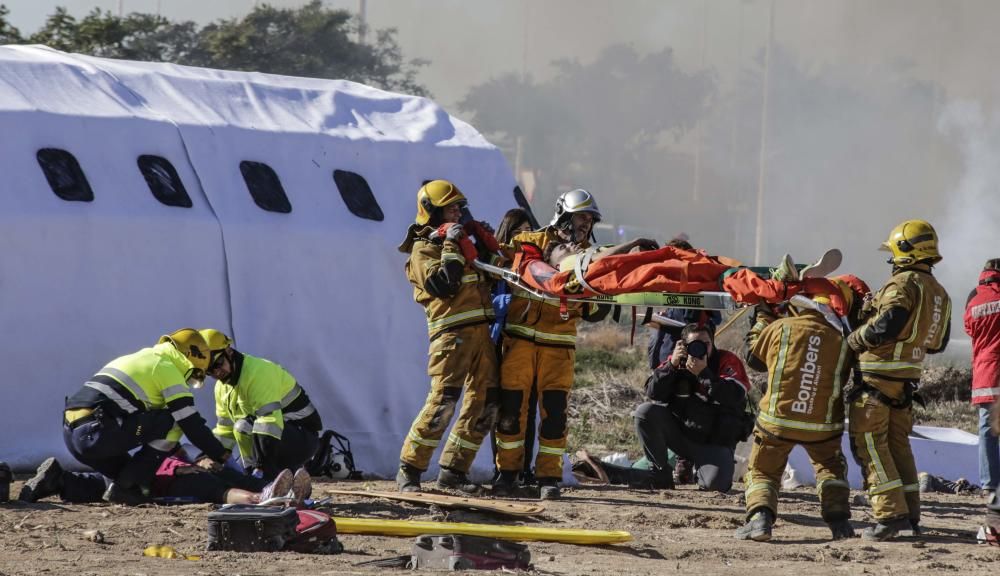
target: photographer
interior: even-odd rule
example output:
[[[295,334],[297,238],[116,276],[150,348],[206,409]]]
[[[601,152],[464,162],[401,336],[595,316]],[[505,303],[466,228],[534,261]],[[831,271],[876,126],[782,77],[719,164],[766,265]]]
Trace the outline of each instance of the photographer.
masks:
[[[734,353],[714,348],[713,328],[690,323],[683,330],[671,356],[653,372],[646,384],[646,394],[650,401],[643,403],[634,412],[636,429],[646,457],[653,464],[652,488],[673,488],[672,470],[666,459],[668,448],[684,459],[694,462],[697,468],[696,479],[701,490],[728,491],[734,479],[734,446],[752,431],[752,419],[745,410],[749,381],[741,361]]]

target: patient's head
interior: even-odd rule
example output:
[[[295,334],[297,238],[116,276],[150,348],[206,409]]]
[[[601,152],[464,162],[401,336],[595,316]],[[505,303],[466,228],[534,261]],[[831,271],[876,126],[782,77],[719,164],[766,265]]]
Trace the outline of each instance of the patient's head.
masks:
[[[579,244],[570,242],[564,243],[559,243],[553,242],[548,245],[543,253],[543,260],[554,268],[559,269],[562,261],[568,257],[572,256],[582,251],[582,249]]]

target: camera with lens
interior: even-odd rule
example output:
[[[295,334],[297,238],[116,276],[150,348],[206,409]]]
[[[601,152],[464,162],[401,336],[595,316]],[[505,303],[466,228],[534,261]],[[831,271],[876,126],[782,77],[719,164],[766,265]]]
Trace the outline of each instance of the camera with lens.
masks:
[[[694,340],[686,344],[686,350],[688,355],[695,358],[702,359],[708,354],[708,347],[706,343],[700,340]]]

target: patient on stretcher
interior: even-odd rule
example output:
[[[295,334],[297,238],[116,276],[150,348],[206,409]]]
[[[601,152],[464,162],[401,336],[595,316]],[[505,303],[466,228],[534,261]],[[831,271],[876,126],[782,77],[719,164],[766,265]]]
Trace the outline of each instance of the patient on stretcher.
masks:
[[[779,268],[780,273],[775,277],[766,269],[744,268],[739,261],[707,254],[703,251],[682,249],[670,246],[655,248],[655,242],[639,240],[607,249],[583,249],[571,243],[552,243],[540,254],[525,253],[517,270],[527,284],[556,296],[581,296],[610,295],[639,292],[661,292],[684,293],[726,291],[738,302],[748,304],[763,302],[775,303],[787,300],[797,293],[830,293],[838,301],[839,290],[822,275],[833,271],[839,264],[839,251],[829,251],[802,279],[787,254]]]

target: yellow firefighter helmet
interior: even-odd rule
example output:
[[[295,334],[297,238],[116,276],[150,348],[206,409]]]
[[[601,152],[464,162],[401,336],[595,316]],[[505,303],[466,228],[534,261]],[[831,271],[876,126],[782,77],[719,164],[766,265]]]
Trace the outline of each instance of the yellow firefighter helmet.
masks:
[[[922,220],[907,220],[898,225],[890,232],[888,240],[882,243],[879,249],[890,252],[891,256],[888,262],[898,266],[905,266],[918,262],[927,261],[931,264],[939,262],[942,258],[938,251],[938,238],[936,232],[929,222]]]
[[[194,367],[194,372],[189,376],[197,380],[203,380],[210,363],[210,355],[209,344],[197,330],[190,328],[183,328],[160,337],[159,343],[169,342],[189,360]]]
[[[224,333],[214,329],[202,329],[198,331],[207,342],[209,351],[214,355],[216,353],[224,350],[231,346],[234,342]]]
[[[458,188],[452,182],[445,180],[433,180],[424,184],[419,190],[417,196],[417,208],[416,223],[423,226],[429,223],[435,209],[443,208],[457,202],[466,203],[467,199]]]

